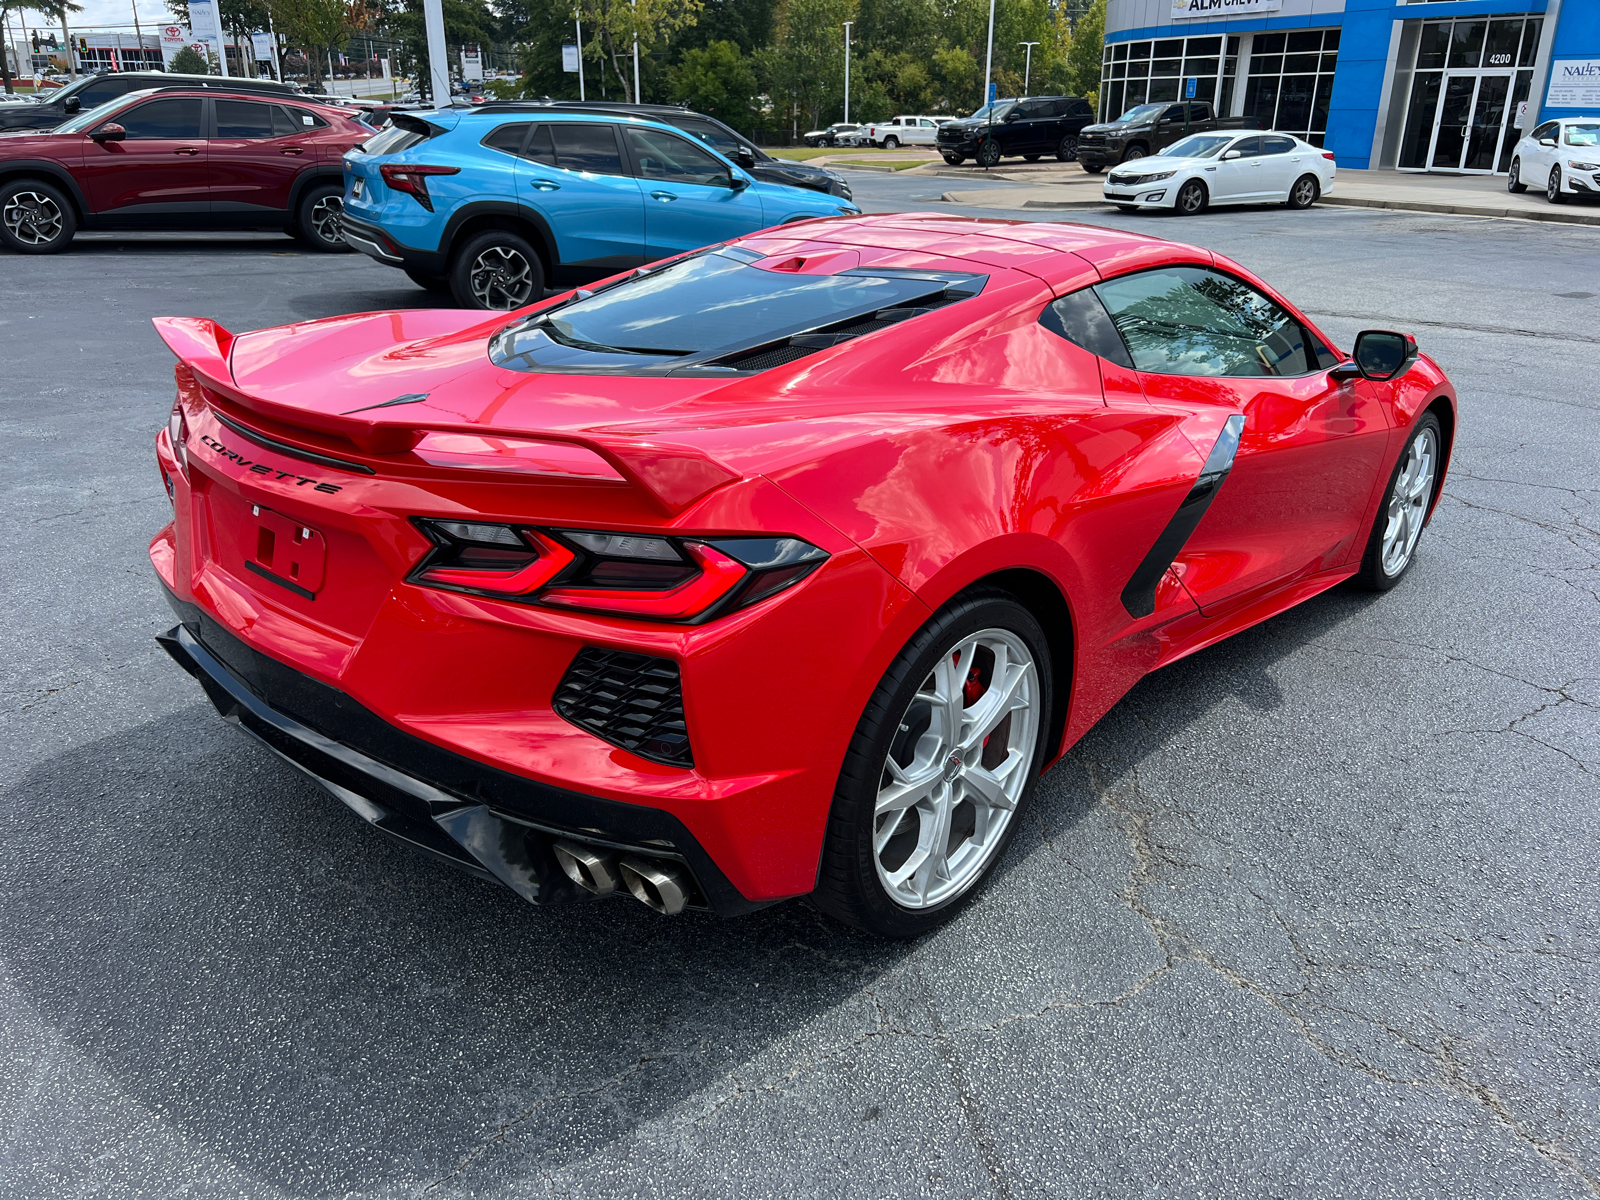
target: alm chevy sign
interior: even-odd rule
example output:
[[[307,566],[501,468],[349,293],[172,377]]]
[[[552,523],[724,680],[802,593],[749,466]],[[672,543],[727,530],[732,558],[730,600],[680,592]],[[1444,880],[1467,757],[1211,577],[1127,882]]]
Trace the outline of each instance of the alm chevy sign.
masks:
[[[1278,12],[1281,8],[1282,0],[1172,0],[1172,20],[1201,19],[1216,19],[1239,15]]]
[[[1600,109],[1600,59],[1558,59],[1553,61],[1546,99],[1546,108]]]

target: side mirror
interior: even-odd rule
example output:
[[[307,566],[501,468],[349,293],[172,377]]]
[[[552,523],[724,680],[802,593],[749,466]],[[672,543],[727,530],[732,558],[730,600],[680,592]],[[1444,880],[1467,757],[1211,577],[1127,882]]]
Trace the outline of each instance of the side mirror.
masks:
[[[1556,140],[1551,138],[1543,138],[1539,139],[1539,146],[1554,148],[1557,144]]]
[[[735,162],[742,167],[749,168],[754,166],[756,162],[756,157],[754,152],[749,146],[739,145],[733,157]]]
[[[732,191],[737,192],[744,190],[750,186],[751,180],[736,172],[729,171],[729,186]]]
[[[1222,156],[1224,161],[1238,160],[1241,156],[1241,152],[1237,150],[1228,150]]]
[[[1418,352],[1416,340],[1409,335],[1391,331],[1366,330],[1357,335],[1353,355],[1354,364],[1365,378],[1375,381],[1387,381],[1403,373]]]
[[[72,96],[63,101],[63,110],[69,114],[77,113],[81,107],[81,103],[78,97]]]
[[[124,127],[115,123],[108,123],[101,126],[89,136],[98,143],[113,142],[119,142],[125,139],[126,131]]]
[[[1002,120],[1003,123],[1010,123],[1020,118],[1018,113],[1014,108],[1013,110],[1008,111]]]

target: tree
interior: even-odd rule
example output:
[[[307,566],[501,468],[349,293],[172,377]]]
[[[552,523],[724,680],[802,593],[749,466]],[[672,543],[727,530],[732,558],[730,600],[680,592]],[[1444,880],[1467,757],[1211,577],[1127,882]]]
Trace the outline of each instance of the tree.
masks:
[[[483,0],[441,0],[446,42],[450,45],[473,44],[485,47],[495,42],[499,26],[496,16]],[[403,57],[422,66],[419,73],[424,80],[428,79],[428,54],[422,0],[403,0],[403,6],[393,11],[389,19],[391,30],[401,40]],[[432,97],[436,103],[443,104],[449,97]]]
[[[754,70],[734,42],[717,40],[704,48],[686,51],[678,63],[667,71],[671,99],[737,128],[748,128],[755,105],[757,83]]]
[[[1113,119],[1120,114],[1099,113],[1098,95],[1101,77],[1106,9],[1106,0],[1095,0],[1073,27],[1066,57],[1070,72],[1069,84],[1072,94],[1089,97],[1101,120]]]
[[[264,31],[268,28],[269,10],[264,0],[218,0],[218,12],[224,36],[237,48],[240,63],[230,63],[230,70],[245,70],[245,62],[253,58],[250,40],[250,33]],[[189,0],[166,0],[166,7],[175,20],[184,26],[190,26]]]
[[[325,57],[343,45],[352,28],[350,0],[270,0],[270,15],[276,29],[292,43],[305,50],[310,91],[321,91]]]
[[[9,16],[14,11],[20,15],[24,9],[38,13],[55,23],[59,24],[67,13],[82,12],[82,6],[70,0],[15,0],[0,0],[0,29],[9,29]],[[5,93],[15,93],[6,47],[0,44],[0,78]],[[70,45],[67,50],[69,57],[72,52]]]
[[[190,46],[184,45],[173,57],[167,69],[175,73],[196,74],[210,74],[210,63]]]
[[[842,116],[843,42],[842,22],[853,16],[850,0],[784,0],[779,11],[774,45],[759,57],[768,92],[780,109],[797,109],[806,129],[819,127]]]
[[[589,39],[587,44],[598,49],[603,63],[608,63],[626,101],[635,102],[631,64],[625,68],[621,59],[631,59],[635,38],[642,56],[647,54],[660,42],[694,25],[703,6],[702,0],[578,0],[578,11]]]
[[[691,50],[705,48],[717,41],[733,42],[746,57],[771,43],[775,27],[777,0],[704,0],[704,6],[694,25],[681,29],[673,40],[673,49],[680,57]]]

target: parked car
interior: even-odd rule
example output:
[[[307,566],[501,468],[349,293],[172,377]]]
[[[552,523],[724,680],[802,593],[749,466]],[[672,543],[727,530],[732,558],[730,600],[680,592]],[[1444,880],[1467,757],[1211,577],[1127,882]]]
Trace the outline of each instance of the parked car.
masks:
[[[1260,123],[1253,117],[1216,118],[1208,102],[1184,101],[1141,105],[1129,110],[1113,122],[1086,126],[1079,135],[1078,160],[1085,171],[1096,174],[1111,165],[1159,153],[1173,143],[1192,134],[1220,130],[1257,129]]]
[[[854,136],[854,144],[875,146],[893,150],[902,145],[914,145],[933,146],[942,120],[951,120],[922,116],[897,116],[888,121],[869,124],[859,129]]]
[[[1086,225],[1021,224],[915,214],[825,221],[741,239],[500,319],[438,309],[342,316],[235,335],[203,317],[157,319],[179,362],[176,402],[154,448],[173,513],[148,552],[178,622],[158,641],[229,720],[296,765],[372,826],[541,904],[629,894],[663,914],[696,907],[733,915],[794,896],[879,937],[925,935],[977,895],[1019,829],[1032,829],[1035,784],[1141,677],[1347,582],[1379,593],[1403,584],[1445,481],[1457,420],[1453,385],[1406,333],[1367,329],[1349,356],[1269,284],[1213,251]],[[1016,887],[986,915],[995,929],[1026,916],[1027,888]],[[252,802],[274,777],[240,768],[232,783]]]
[[[1112,169],[1103,185],[1103,197],[1126,212],[1153,209],[1194,216],[1215,205],[1286,203],[1290,209],[1306,209],[1333,188],[1336,170],[1333,153],[1286,134],[1215,132],[1192,135],[1175,143],[1158,155],[1136,159]]]
[[[983,106],[968,118],[947,121],[938,127],[935,144],[947,163],[955,166],[972,157],[982,166],[992,167],[1006,156],[1020,156],[1030,162],[1052,153],[1060,162],[1072,161],[1077,154],[1080,131],[1094,120],[1094,111],[1087,100],[1075,97],[1045,96],[996,101]]]
[[[841,139],[854,134],[860,127],[853,123],[840,122],[831,125],[824,129],[810,131],[803,135],[804,144],[809,147],[832,147],[838,144]]]
[[[84,77],[37,99],[33,106],[8,106],[0,111],[0,132],[16,129],[51,129],[75,115],[136,91],[167,89],[216,89],[235,94],[268,96],[280,99],[298,98],[301,92],[297,86],[271,80],[231,78],[150,71],[131,71]]]
[[[340,156],[373,133],[347,110],[216,89],[203,91],[144,91],[120,96],[46,131],[0,136],[0,245],[21,253],[52,253],[66,249],[78,229],[272,229],[288,231],[320,251],[346,250],[338,225],[343,189]]]
[[[570,286],[784,222],[859,212],[848,202],[816,191],[760,182],[705,144],[670,126],[630,115],[506,104],[393,115],[390,127],[344,159],[348,180],[342,225],[348,243],[380,262],[403,269],[418,286],[452,294],[461,306],[509,310],[543,299],[547,283]]]
[[[1518,141],[1507,177],[1508,190],[1514,193],[1525,192],[1529,186],[1543,189],[1550,204],[1561,204],[1574,195],[1600,196],[1600,117],[1581,117],[1546,121]]]
[[[842,175],[825,167],[773,157],[725,124],[711,117],[681,107],[601,101],[597,102],[546,102],[549,106],[568,110],[632,115],[674,126],[711,146],[718,154],[743,168],[761,182],[804,188],[826,193],[850,201],[853,195],[849,184]]]

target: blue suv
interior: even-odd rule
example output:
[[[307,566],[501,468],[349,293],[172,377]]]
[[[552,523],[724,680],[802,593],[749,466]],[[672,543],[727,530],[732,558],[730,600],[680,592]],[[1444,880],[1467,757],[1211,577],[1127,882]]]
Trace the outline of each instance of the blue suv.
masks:
[[[513,309],[540,300],[548,286],[578,285],[658,259],[796,220],[858,213],[858,208],[834,195],[758,181],[706,145],[661,122],[631,117],[507,104],[392,115],[390,126],[345,156],[346,188],[342,226],[347,243],[380,262],[401,268],[418,286],[452,294],[463,307]]]

